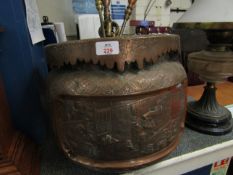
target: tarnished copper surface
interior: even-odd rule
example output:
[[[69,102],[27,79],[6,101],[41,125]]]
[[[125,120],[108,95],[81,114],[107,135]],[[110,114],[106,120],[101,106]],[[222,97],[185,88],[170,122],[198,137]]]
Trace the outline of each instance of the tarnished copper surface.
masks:
[[[76,96],[63,96],[53,101],[53,120],[55,127],[55,131],[61,147],[66,156],[76,163],[80,163],[91,168],[114,170],[134,169],[157,161],[171,152],[175,148],[178,143],[179,137],[183,130],[186,111],[185,89],[186,85],[183,82],[177,85],[160,91],[156,91],[138,96],[136,95],[125,97],[113,97],[109,98],[103,97],[97,98],[91,97],[83,98]]]
[[[64,95],[81,96],[102,96],[119,96],[136,95],[148,92],[156,91],[176,85],[183,81],[187,77],[181,64],[175,61],[170,62],[160,61],[155,66],[151,66],[145,70],[129,72],[128,71],[122,74],[107,70],[102,70],[95,67],[97,66],[81,66],[74,71],[55,71],[50,73],[49,78],[51,97],[57,97],[55,96],[66,94]]]
[[[162,35],[138,36],[125,36],[114,38],[104,38],[87,40],[73,41],[57,44],[51,45],[46,47],[46,53],[48,60],[48,64],[52,67],[60,67],[64,65],[64,63],[69,64],[75,65],[79,61],[83,61],[87,63],[99,64],[100,65],[105,66],[109,69],[113,69],[116,64],[117,69],[121,72],[125,70],[125,65],[136,62],[139,69],[143,69],[144,65],[144,62],[151,63],[155,63],[161,55],[165,54],[171,51],[180,51],[180,46],[179,37],[176,35],[166,35],[160,34]],[[104,41],[118,41],[120,48],[120,53],[117,55],[112,55],[96,56],[96,42],[102,42]]]
[[[186,73],[182,66],[178,61],[179,55],[179,46],[178,37],[171,35],[160,35],[156,36],[129,39],[119,39],[121,53],[118,55],[96,57],[95,53],[89,51],[89,49],[95,49],[95,44],[94,40],[89,40],[47,47],[47,52],[50,62],[61,66],[60,69],[53,69],[50,73],[48,80],[48,95],[54,129],[60,146],[67,157],[76,163],[81,164],[90,168],[106,170],[126,170],[138,168],[152,163],[157,161],[171,152],[177,145],[184,126],[184,121],[186,113]],[[113,63],[119,64],[118,69],[124,72],[108,69],[100,65],[108,66]],[[74,66],[62,66],[63,62],[72,63]],[[99,66],[96,61],[93,65],[92,60],[99,60],[100,64]],[[134,66],[137,60],[140,69]],[[87,49],[79,43],[86,43]],[[79,44],[82,49],[75,50]],[[75,64],[77,60],[85,60],[85,62],[78,62]],[[87,46],[89,41],[91,46]],[[125,61],[130,64],[125,65]]]
[[[127,71],[120,75],[109,70],[105,71],[98,70],[98,68],[84,69],[78,71],[56,72],[51,73],[48,81],[50,82],[49,89],[54,128],[59,142],[62,149],[69,158],[75,162],[88,166],[92,168],[115,170],[122,170],[138,168],[144,166],[160,159],[172,151],[178,143],[179,136],[183,129],[186,110],[186,95],[185,91],[186,87],[186,77],[185,72],[180,64],[175,61],[169,62],[163,59],[161,62],[144,70],[133,72]]]
[[[199,52],[193,53],[189,55],[188,64],[189,69],[194,72],[200,75],[200,77],[204,80],[208,82],[213,82],[225,80],[227,78],[233,76],[233,52],[229,51],[230,52],[220,52],[206,51],[203,51]]]

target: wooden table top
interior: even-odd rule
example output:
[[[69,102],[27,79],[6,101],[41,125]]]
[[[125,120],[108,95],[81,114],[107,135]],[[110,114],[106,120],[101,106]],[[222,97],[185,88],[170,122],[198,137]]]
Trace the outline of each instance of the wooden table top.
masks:
[[[233,83],[231,82],[222,82],[224,83],[219,83],[216,85],[217,89],[217,99],[220,105],[226,105],[233,104]],[[200,99],[200,98],[202,94],[204,89],[202,88],[206,85],[199,85],[197,86],[192,86],[188,87],[188,96],[191,96],[195,98],[196,100]]]

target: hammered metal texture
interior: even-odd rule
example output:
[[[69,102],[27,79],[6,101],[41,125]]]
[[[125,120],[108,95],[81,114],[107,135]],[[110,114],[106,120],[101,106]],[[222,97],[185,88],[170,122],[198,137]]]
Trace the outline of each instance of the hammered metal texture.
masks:
[[[61,68],[51,70],[48,80],[48,95],[54,129],[60,146],[66,156],[74,162],[91,168],[105,170],[125,170],[138,168],[152,163],[157,161],[171,152],[177,146],[179,139],[184,127],[184,121],[186,113],[186,89],[187,83],[185,70],[178,61],[179,57],[179,38],[174,35],[159,35],[155,36],[134,38],[120,38],[119,41],[122,53],[116,56],[103,56],[99,58],[93,52],[94,46],[94,40],[83,41],[52,46],[47,48],[47,53],[50,61]],[[118,70],[111,70],[112,64],[117,64]],[[73,64],[65,67],[62,62],[71,63]],[[77,46],[82,47],[76,51]],[[138,67],[135,67],[136,60]],[[96,64],[99,60],[100,65]],[[129,62],[128,66],[125,62]],[[94,64],[90,63],[91,60]]]
[[[183,81],[186,77],[185,72],[181,64],[175,61],[161,61],[153,66],[149,66],[147,69],[138,71],[128,71],[122,74],[117,73],[110,70],[105,70],[99,69],[95,66],[88,65],[79,67],[75,70],[71,71],[62,70],[54,71],[50,72],[49,79],[50,97],[54,98],[60,95],[87,96],[123,96],[130,95],[139,94],[147,92],[159,90],[173,86]]]
[[[52,112],[54,128],[60,145],[62,149],[69,158],[75,162],[94,168],[107,169],[128,169],[137,168],[158,160],[173,150],[178,142],[179,136],[183,129],[186,110],[186,96],[185,92],[186,86],[186,75],[184,70],[180,64],[175,61],[162,60],[157,64],[151,66],[147,69],[139,71],[126,71],[121,75],[110,70],[104,71],[95,68],[67,71],[54,71],[49,78],[49,96],[51,100],[50,105]]]
[[[46,47],[46,54],[48,59],[48,63],[50,67],[61,67],[65,64],[70,64],[75,65],[79,61],[83,61],[87,63],[99,64],[100,65],[105,66],[109,69],[113,69],[116,65],[117,69],[122,73],[125,69],[125,65],[136,62],[139,69],[143,69],[144,65],[144,62],[155,63],[160,56],[167,53],[171,51],[180,51],[180,40],[178,36],[169,34],[166,35],[162,34],[156,34],[158,35],[136,36],[125,36],[114,38],[104,38],[87,40],[73,41],[63,43],[59,44],[54,44]],[[104,41],[118,41],[120,53],[117,55],[112,55],[96,56],[96,43]]]
[[[101,168],[101,164],[97,162],[108,162],[109,164],[106,168],[116,167],[119,169],[125,167],[124,162],[130,168],[148,163],[144,156],[155,154],[150,160],[155,161],[160,158],[161,151],[166,151],[170,145],[175,143],[183,129],[186,111],[185,94],[185,84],[182,83],[172,88],[159,92],[153,92],[146,95],[116,98],[77,98],[69,96],[64,96],[53,102],[55,128],[60,145],[62,149],[69,158],[75,162],[96,168]]]

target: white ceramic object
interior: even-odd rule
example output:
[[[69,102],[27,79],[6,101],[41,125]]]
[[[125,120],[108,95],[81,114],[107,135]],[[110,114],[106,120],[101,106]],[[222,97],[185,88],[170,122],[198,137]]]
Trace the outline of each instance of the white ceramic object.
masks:
[[[68,41],[67,40],[65,29],[64,23],[62,22],[57,22],[55,23],[54,24],[57,32],[58,38],[58,42],[60,43]]]
[[[195,0],[194,4],[191,7],[177,22],[180,23],[194,23],[198,22],[202,23],[213,22],[233,22],[233,0]]]

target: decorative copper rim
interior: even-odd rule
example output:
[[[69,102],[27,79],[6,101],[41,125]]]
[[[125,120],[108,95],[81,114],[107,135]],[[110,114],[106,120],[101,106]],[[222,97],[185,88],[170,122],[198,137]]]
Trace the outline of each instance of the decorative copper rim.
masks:
[[[114,38],[104,38],[84,40],[77,41],[73,41],[57,44],[50,45],[46,47],[46,52],[48,63],[50,67],[57,67],[59,68],[66,64],[76,65],[78,61],[87,63],[98,64],[102,66],[106,66],[108,69],[112,69],[116,66],[117,69],[122,73],[125,69],[125,64],[137,63],[139,69],[144,69],[144,62],[152,63],[156,63],[159,57],[164,54],[172,51],[176,52],[180,52],[180,40],[179,36],[170,34],[156,34],[158,35],[132,36],[125,36]],[[96,43],[105,41],[115,41],[119,42],[119,47],[120,53],[116,55],[106,55],[98,56],[96,53]]]
[[[48,83],[51,88],[50,92],[51,97],[56,98],[58,95],[64,97],[64,96],[69,96],[73,98],[89,98],[91,97],[96,98],[105,96],[106,98],[121,97],[123,96],[128,97],[142,94],[146,93],[150,93],[177,85],[185,80],[186,80],[186,75],[182,65],[175,61],[168,62],[170,63],[163,62],[157,65],[152,65],[149,69],[145,70],[141,70],[140,73],[133,73],[129,71],[125,72],[124,75],[116,75],[116,73],[112,73],[109,71],[107,75],[106,71],[104,74],[97,70],[81,70],[58,75],[57,71],[52,72],[50,73]],[[166,81],[164,82],[162,81],[166,75]],[[151,73],[149,72],[153,72],[153,78]],[[86,79],[91,81],[86,82]],[[150,86],[147,85],[153,82]],[[120,87],[116,85],[121,84]],[[53,87],[60,87],[58,88],[52,88]],[[77,85],[80,88],[76,88]],[[124,79],[121,77],[124,76]],[[98,80],[102,79],[102,81]],[[79,78],[84,77],[86,78]],[[157,83],[162,82],[164,83]],[[66,85],[69,84],[69,86]]]
[[[186,28],[187,29],[194,29],[211,30],[233,30],[233,22],[211,22],[201,23],[195,22],[193,23],[189,22],[191,23],[186,22],[188,23],[182,22],[184,23],[175,23],[173,26],[173,28],[180,29],[178,28],[182,29]]]

